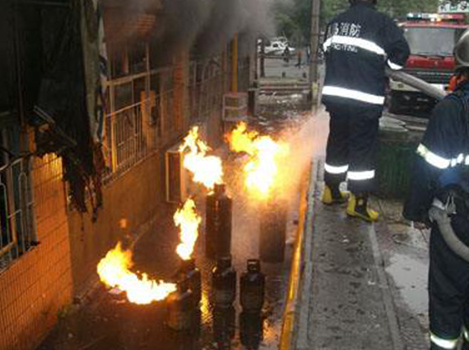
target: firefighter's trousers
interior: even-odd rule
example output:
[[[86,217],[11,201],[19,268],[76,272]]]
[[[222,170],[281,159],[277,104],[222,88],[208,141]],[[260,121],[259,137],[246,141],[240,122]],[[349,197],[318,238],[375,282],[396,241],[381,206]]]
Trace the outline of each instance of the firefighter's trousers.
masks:
[[[374,107],[342,106],[329,106],[328,110],[330,114],[330,130],[327,144],[325,170],[325,182],[330,186],[335,186],[348,179],[348,189],[352,192],[356,194],[368,193],[374,190],[375,166],[375,161],[378,131],[379,127],[379,119],[381,115],[381,110]]]
[[[431,350],[450,349],[456,349],[457,340],[461,337],[465,338],[463,350],[469,350],[469,334],[466,333],[469,326],[469,263],[459,257],[448,247],[435,223],[431,231],[430,246],[429,296],[430,330]],[[458,214],[452,218],[452,225],[455,232],[465,244],[469,244],[469,218],[465,215]]]

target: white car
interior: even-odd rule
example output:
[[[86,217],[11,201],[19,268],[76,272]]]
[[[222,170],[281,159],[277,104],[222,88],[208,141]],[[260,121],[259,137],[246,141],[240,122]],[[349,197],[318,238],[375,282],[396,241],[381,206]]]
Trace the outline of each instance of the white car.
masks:
[[[272,41],[267,44],[266,44],[264,49],[265,54],[276,55],[283,55],[284,51],[287,46],[290,53],[290,54],[294,53],[296,51],[295,48],[288,46],[285,44],[279,41]],[[259,46],[259,51],[260,53],[261,49]]]

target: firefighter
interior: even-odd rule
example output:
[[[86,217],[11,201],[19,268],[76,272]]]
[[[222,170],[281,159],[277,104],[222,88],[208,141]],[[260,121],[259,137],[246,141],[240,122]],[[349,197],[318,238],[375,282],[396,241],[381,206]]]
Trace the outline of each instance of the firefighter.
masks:
[[[469,30],[460,37],[455,49],[456,70],[455,75],[455,91],[438,103],[434,110],[421,143],[418,147],[410,195],[405,204],[403,214],[405,218],[431,226],[429,279],[428,284],[431,350],[456,349],[458,341],[464,342],[462,349],[469,350],[469,261],[459,251],[469,244]],[[457,242],[449,238],[448,233],[452,233]],[[448,225],[442,225],[442,218],[446,218]],[[444,213],[443,217],[434,215],[435,212]]]
[[[326,69],[325,82],[322,91],[322,99],[330,116],[330,131],[327,144],[325,170],[325,188],[322,199],[325,204],[344,203],[348,198],[347,214],[370,222],[378,220],[378,213],[368,207],[368,195],[374,188],[375,166],[375,152],[379,122],[385,99],[385,66],[395,69],[402,69],[409,55],[409,47],[401,31],[390,17],[375,10],[376,0],[350,0],[350,8],[336,17],[328,25],[323,46],[326,57]],[[339,184],[347,179],[351,194],[339,191]]]

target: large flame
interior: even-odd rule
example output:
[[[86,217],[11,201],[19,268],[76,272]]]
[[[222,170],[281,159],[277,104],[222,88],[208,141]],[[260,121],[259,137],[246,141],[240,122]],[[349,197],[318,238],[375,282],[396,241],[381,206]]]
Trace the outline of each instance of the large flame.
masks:
[[[246,185],[252,194],[261,199],[267,198],[279,180],[279,163],[289,154],[289,148],[286,143],[279,141],[275,141],[269,136],[261,136],[255,131],[248,131],[246,123],[242,122],[227,136],[231,149],[236,152],[246,152],[250,157],[248,163],[244,166],[244,170],[246,177]]]
[[[195,208],[195,203],[192,199],[188,199],[185,203],[182,208],[178,209],[174,215],[174,221],[176,226],[180,228],[180,240],[181,242],[178,246],[176,251],[180,257],[184,260],[190,259],[193,252],[196,241],[198,237],[198,228],[201,221],[201,217],[196,213]]]
[[[213,189],[215,184],[220,184],[223,180],[223,173],[222,162],[220,158],[212,155],[207,155],[207,152],[210,150],[207,144],[199,138],[197,125],[189,131],[189,133],[184,140],[184,144],[180,146],[180,151],[189,151],[184,157],[184,167],[192,173],[194,182],[203,184],[209,190]]]
[[[137,304],[149,304],[155,301],[164,300],[168,295],[176,290],[176,285],[171,283],[149,279],[148,275],[144,273],[140,276],[130,270],[133,264],[132,259],[132,252],[128,250],[122,250],[120,241],[114,249],[110,250],[102,260],[98,263],[97,270],[101,281],[110,287],[116,287],[127,293],[128,300]]]

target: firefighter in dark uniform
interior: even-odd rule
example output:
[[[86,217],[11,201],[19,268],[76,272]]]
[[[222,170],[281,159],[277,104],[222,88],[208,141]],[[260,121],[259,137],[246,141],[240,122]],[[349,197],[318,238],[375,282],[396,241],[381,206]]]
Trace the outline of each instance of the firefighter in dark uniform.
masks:
[[[461,253],[469,243],[469,31],[466,31],[456,45],[455,54],[457,65],[455,76],[457,80],[456,89],[435,107],[421,143],[418,147],[412,184],[411,192],[405,204],[403,214],[406,219],[424,223],[431,227],[429,279],[428,283],[431,350],[456,349],[458,342],[463,342],[463,349],[469,350],[469,267],[468,256]],[[453,239],[448,238],[448,232],[453,232]]]
[[[375,10],[376,0],[350,0],[351,6],[346,12],[340,14],[328,24],[323,46],[326,57],[326,70],[325,81],[322,93],[322,100],[330,115],[330,130],[327,146],[325,169],[325,188],[322,199],[324,204],[344,203],[349,195],[339,190],[339,184],[347,179],[351,194],[348,199],[347,214],[353,217],[358,217],[368,221],[376,221],[379,214],[367,207],[368,194],[374,190],[375,164],[375,154],[379,121],[383,108],[386,79],[385,72],[386,65],[393,69],[402,69],[409,55],[409,47],[401,31],[391,18]]]

